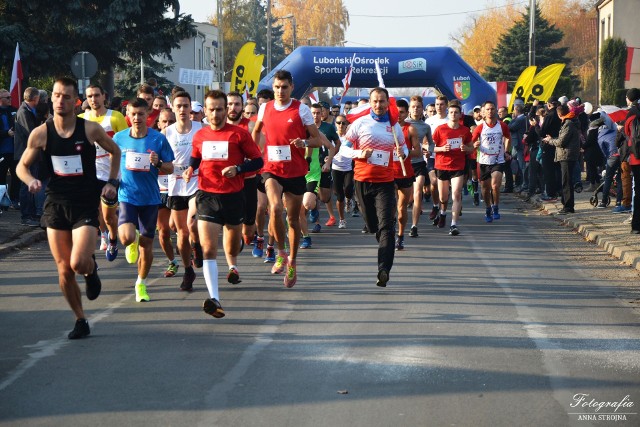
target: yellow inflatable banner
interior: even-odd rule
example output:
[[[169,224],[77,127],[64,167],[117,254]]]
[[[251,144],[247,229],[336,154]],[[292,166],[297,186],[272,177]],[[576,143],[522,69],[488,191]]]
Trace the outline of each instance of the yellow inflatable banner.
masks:
[[[515,99],[519,97],[524,99],[525,95],[530,89],[534,80],[535,73],[538,67],[535,66],[529,66],[523,71],[517,80],[509,102],[508,109],[509,113],[513,111],[513,106]]]
[[[254,52],[256,45],[254,42],[246,42],[239,51],[234,64],[231,82],[231,90],[244,93],[246,88],[252,96],[255,96],[260,78],[264,55],[255,55]]]
[[[535,75],[533,82],[529,91],[525,93],[525,103],[530,103],[537,99],[540,101],[545,102],[550,98],[555,88],[561,74],[565,66],[565,64],[556,63],[558,64],[552,64],[542,69],[539,73]]]

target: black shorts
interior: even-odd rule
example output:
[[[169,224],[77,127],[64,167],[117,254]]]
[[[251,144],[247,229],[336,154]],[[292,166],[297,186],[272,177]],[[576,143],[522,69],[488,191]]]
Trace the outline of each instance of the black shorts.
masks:
[[[477,167],[477,160],[475,159],[467,158],[467,166],[468,170],[475,170]]]
[[[185,210],[189,209],[189,201],[194,198],[196,193],[189,196],[169,196],[167,205],[169,209],[178,211]]]
[[[321,172],[320,187],[321,188],[326,189],[330,189],[332,184],[331,173],[329,172]]]
[[[244,219],[243,224],[248,225],[254,225],[256,218],[257,206],[258,202],[257,187],[257,178],[253,178],[245,179],[243,192],[245,201],[245,215]]]
[[[480,176],[478,180],[483,181],[491,179],[491,174],[495,172],[504,173],[504,163],[500,163],[491,165],[480,164]]]
[[[245,210],[245,203],[243,191],[232,193],[225,193],[221,194],[211,193],[202,190],[198,190],[196,194],[196,203],[198,216],[198,220],[216,223],[216,224],[233,226],[242,224],[244,220]]]
[[[425,161],[415,163],[411,163],[412,169],[413,167],[414,175],[415,177],[422,176],[426,176],[428,175],[427,164]]]
[[[306,182],[306,193],[315,193],[317,194],[318,185],[318,181],[308,181],[310,182]]]
[[[432,157],[429,158],[427,162],[427,170],[428,172],[435,171],[435,159],[432,154]]]
[[[256,178],[257,186],[257,190],[261,192],[262,193],[266,194],[266,191],[263,177],[261,176],[263,175],[257,175]]]
[[[411,177],[409,178],[398,178],[394,179],[396,186],[400,189],[402,189],[409,188],[413,186],[413,182],[415,182],[415,177]]]
[[[306,190],[306,181],[304,176],[297,177],[293,178],[286,178],[278,176],[268,172],[262,173],[263,181],[266,183],[268,179],[274,179],[281,185],[283,189],[283,193],[289,193],[300,196],[304,194]]]
[[[169,198],[168,193],[164,192],[166,193],[160,193],[161,202],[159,206],[158,204],[159,209],[170,209],[169,206]]]
[[[85,203],[71,202],[64,202],[64,203],[53,201],[48,198],[44,202],[42,220],[41,222],[44,227],[60,230],[72,230],[84,226],[88,226],[99,227],[98,214],[98,202]]]
[[[436,175],[438,180],[445,181],[449,181],[453,178],[463,176],[465,175],[465,170],[436,170]]]

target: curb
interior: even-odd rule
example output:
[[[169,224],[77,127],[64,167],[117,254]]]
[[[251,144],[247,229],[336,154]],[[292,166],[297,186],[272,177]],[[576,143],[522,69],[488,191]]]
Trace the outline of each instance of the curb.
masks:
[[[22,235],[18,238],[10,242],[0,245],[0,257],[3,257],[25,247],[44,240],[46,239],[46,231],[41,229],[31,231]]]
[[[602,248],[609,254],[635,269],[640,271],[640,246],[635,242],[629,242],[629,238],[630,234],[626,234],[621,230],[615,230],[615,233],[607,233],[600,229],[597,224],[569,217],[559,217],[555,215],[559,210],[560,204],[552,203],[544,203],[538,199],[531,199],[528,203],[540,208],[546,215],[550,216],[565,226],[572,228],[575,233],[582,236],[586,240],[595,244]]]

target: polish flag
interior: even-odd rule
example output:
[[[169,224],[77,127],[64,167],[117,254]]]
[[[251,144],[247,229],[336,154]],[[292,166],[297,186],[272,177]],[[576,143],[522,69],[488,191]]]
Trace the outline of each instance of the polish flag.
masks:
[[[346,74],[344,79],[342,81],[344,89],[342,95],[340,99],[345,96],[350,86],[350,84],[353,72],[353,66],[356,56],[355,52],[352,61],[350,67]]]
[[[317,90],[314,91],[308,95],[309,98],[311,102],[311,104],[314,104],[319,102],[319,94]]]
[[[371,113],[371,108],[369,103],[361,105],[363,106],[356,107],[350,110],[346,117],[349,122],[352,123],[356,120]],[[391,126],[395,125],[398,121],[398,110],[395,97],[389,96],[389,107],[388,111],[390,119]],[[378,79],[379,87],[385,88],[383,80],[381,71],[377,60],[375,64]]]
[[[605,112],[612,120],[614,122],[619,122],[624,120],[629,112],[629,108],[622,108],[612,105],[604,105],[600,107],[600,110]]]
[[[14,61],[11,78],[10,88],[11,100],[11,105],[16,108],[20,107],[22,94],[21,91],[21,80],[23,79],[23,75],[20,57],[19,54],[19,46],[17,42],[16,47]]]

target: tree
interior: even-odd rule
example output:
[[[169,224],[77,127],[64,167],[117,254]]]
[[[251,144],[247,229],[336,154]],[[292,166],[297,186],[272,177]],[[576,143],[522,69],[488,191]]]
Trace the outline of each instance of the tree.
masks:
[[[58,74],[70,74],[70,61],[74,53],[81,51],[89,51],[97,57],[99,69],[105,74],[115,66],[125,66],[127,62],[139,62],[140,56],[148,63],[153,55],[170,57],[171,48],[178,47],[179,41],[195,34],[192,16],[179,14],[179,0],[72,0],[64,1],[30,0],[26,2],[11,0],[0,0],[0,55],[3,65],[11,67],[16,42],[20,43],[21,57],[25,79],[37,76],[50,76]],[[164,15],[169,9],[173,9],[173,16]]]
[[[624,88],[627,54],[627,49],[626,42],[620,38],[616,37],[612,37],[604,41],[602,47],[600,60],[601,74],[601,104],[620,104],[616,98],[617,91]]]

